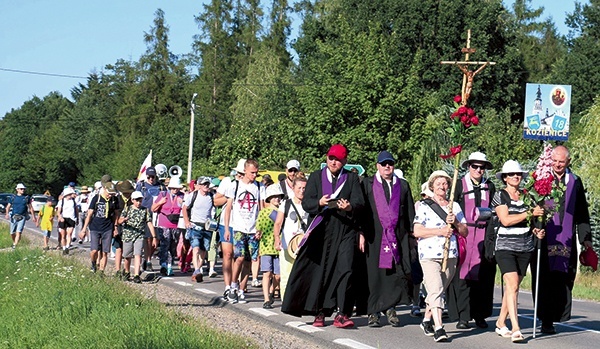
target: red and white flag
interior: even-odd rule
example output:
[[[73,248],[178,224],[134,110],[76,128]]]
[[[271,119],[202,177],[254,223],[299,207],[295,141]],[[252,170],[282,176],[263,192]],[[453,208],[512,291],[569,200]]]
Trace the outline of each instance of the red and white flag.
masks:
[[[138,174],[136,183],[137,182],[144,181],[146,178],[146,169],[149,167],[151,167],[152,157],[152,150],[150,150],[150,152],[142,164],[142,165]]]

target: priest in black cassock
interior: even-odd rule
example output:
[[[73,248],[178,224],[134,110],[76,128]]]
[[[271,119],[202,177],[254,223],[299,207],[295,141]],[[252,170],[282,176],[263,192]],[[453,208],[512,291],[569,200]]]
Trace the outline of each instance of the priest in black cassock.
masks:
[[[326,167],[311,174],[308,180],[302,206],[310,216],[311,222],[303,240],[291,272],[282,306],[282,312],[296,316],[315,315],[313,326],[322,327],[326,316],[330,316],[337,310],[333,325],[340,328],[350,328],[355,326],[350,318],[355,300],[351,293],[352,268],[357,240],[355,221],[357,214],[364,205],[363,196],[359,182],[358,175],[343,168],[347,161],[348,150],[343,144],[332,145],[327,154]]]
[[[380,313],[384,311],[389,324],[395,327],[401,326],[394,307],[399,303],[410,304],[410,275],[411,271],[409,237],[412,232],[412,223],[414,219],[414,203],[409,185],[407,181],[394,175],[394,166],[396,161],[388,151],[383,151],[378,154],[377,165],[377,173],[372,177],[366,178],[362,183],[365,200],[365,209],[360,220],[361,230],[359,237],[359,249],[363,252],[366,259],[367,277],[369,291],[367,309],[369,315],[368,320],[368,327],[380,327]]]

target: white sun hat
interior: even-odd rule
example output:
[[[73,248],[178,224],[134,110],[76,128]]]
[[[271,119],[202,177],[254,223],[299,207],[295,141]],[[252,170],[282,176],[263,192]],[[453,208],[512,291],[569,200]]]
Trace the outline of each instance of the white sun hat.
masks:
[[[528,173],[522,169],[520,164],[517,161],[513,160],[508,160],[503,164],[502,171],[496,173],[496,178],[500,180],[502,180],[502,175],[508,173],[521,173],[522,175],[522,179],[526,178]]]

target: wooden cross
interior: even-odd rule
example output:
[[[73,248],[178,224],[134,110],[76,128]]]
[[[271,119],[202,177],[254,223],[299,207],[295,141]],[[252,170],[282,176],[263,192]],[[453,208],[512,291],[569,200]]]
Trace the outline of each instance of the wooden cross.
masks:
[[[471,30],[469,29],[467,33],[467,43],[466,47],[461,49],[461,53],[465,53],[465,59],[462,61],[442,61],[441,64],[447,64],[456,65],[463,73],[463,79],[461,93],[461,99],[462,97],[461,105],[466,105],[471,93],[473,85],[473,81],[475,76],[489,65],[495,65],[496,62],[469,61],[469,55],[476,52],[476,49],[470,47],[471,35]],[[469,65],[476,65],[480,67],[473,71],[468,68]]]

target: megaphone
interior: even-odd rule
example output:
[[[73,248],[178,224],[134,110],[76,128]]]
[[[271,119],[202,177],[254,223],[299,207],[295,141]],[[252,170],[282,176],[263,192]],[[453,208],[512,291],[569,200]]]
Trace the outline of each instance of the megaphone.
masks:
[[[165,179],[167,176],[167,170],[168,172],[166,165],[162,164],[157,164],[155,167],[157,174],[158,178],[161,180]]]
[[[176,165],[170,167],[168,172],[171,178],[172,177],[177,177],[181,176],[182,172],[182,168],[180,166]]]

